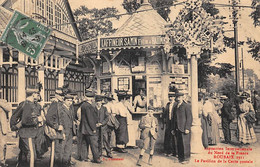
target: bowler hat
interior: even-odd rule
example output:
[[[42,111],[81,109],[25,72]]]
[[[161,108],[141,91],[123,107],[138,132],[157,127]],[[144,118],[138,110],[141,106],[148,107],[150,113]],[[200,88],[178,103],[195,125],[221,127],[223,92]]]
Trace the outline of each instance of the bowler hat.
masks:
[[[101,95],[96,95],[95,98],[96,103],[97,102],[102,101],[104,97]]]
[[[92,91],[87,89],[85,91],[85,96],[90,97],[94,97],[95,95],[96,94]]]
[[[26,93],[39,93],[39,89],[35,86],[28,86],[26,89]]]
[[[74,96],[70,94],[66,94],[64,97],[64,100],[69,99],[73,99],[74,97]]]

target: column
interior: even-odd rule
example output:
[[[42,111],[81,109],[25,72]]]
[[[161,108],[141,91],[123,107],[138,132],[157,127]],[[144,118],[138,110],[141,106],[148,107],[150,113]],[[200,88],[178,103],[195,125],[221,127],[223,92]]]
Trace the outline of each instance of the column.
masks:
[[[18,64],[18,103],[19,103],[25,100],[26,96],[26,87],[25,72],[25,65],[21,64]],[[22,63],[26,62],[25,61],[25,54],[20,52],[19,51],[18,60]]]
[[[102,62],[98,61],[98,63],[96,65],[96,70],[97,84],[97,94],[100,94],[101,92],[101,84],[100,77],[101,73],[100,64]]]
[[[45,90],[45,86],[44,83],[45,85],[44,78],[44,72],[45,68],[44,65],[42,65],[38,70],[38,80],[42,85],[42,91],[41,89],[40,95],[42,98],[44,100],[39,103],[43,106],[45,101],[45,92],[44,94]],[[42,53],[39,57],[39,62],[37,63],[42,64],[44,64],[43,63],[44,61],[44,54]]]
[[[58,87],[62,87],[64,84],[64,75],[65,71],[66,70],[62,69],[59,71],[58,78]]]
[[[191,55],[191,103],[193,120],[191,130],[191,152],[194,153],[199,153],[203,151],[204,149],[202,142],[202,134],[201,121],[199,117],[198,110],[198,71],[197,56],[195,55]]]

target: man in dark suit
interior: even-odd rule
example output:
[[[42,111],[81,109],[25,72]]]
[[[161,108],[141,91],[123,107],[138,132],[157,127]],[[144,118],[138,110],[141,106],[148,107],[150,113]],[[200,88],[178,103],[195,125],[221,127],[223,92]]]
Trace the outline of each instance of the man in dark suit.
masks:
[[[40,115],[40,110],[37,106],[35,102],[38,100],[39,92],[39,90],[35,87],[31,86],[26,89],[26,100],[20,103],[16,110],[13,113],[11,117],[10,124],[11,130],[14,131],[18,130],[19,137],[19,145],[20,151],[18,159],[18,163],[17,166],[28,166],[32,167],[34,166],[34,162],[36,158],[36,141],[36,137],[38,133],[38,124],[42,122],[44,120],[43,119]]]
[[[55,164],[59,167],[68,167],[75,163],[71,162],[72,145],[73,141],[72,139],[75,134],[76,136],[76,128],[74,124],[75,116],[72,106],[73,96],[69,94],[68,94],[64,96],[64,100],[62,103],[61,101],[52,103],[50,107],[46,116],[46,123],[51,127],[58,131],[62,131],[64,136],[63,139],[59,139],[55,140],[55,154],[54,158],[55,160]]]
[[[178,156],[179,162],[183,163],[181,164],[186,164],[189,162],[190,156],[190,148],[191,132],[192,119],[191,106],[183,101],[183,98],[184,94],[180,92],[176,92],[176,99],[177,105],[175,105],[174,110],[174,112],[172,121],[173,130],[172,132],[176,135],[177,141]]]
[[[107,108],[103,106],[102,101],[103,101],[103,97],[99,95],[96,95],[95,101],[96,99],[96,105],[98,113],[98,121],[97,125],[96,125],[98,129],[99,139],[99,150],[100,156],[102,156],[102,152],[103,144],[107,154],[107,157],[112,158],[112,156],[110,144],[108,140],[108,133],[107,135],[108,128],[107,124],[109,119],[109,114],[108,116]]]
[[[79,130],[81,131],[83,138],[83,140],[85,140],[87,145],[87,149],[90,145],[93,157],[93,162],[96,163],[102,163],[101,159],[100,161],[100,156],[98,150],[98,136],[97,129],[96,125],[98,124],[98,115],[97,110],[95,107],[95,102],[94,98],[95,94],[91,92],[87,91],[89,92],[86,92],[86,99],[81,106],[81,120]]]
[[[232,107],[229,101],[228,102],[228,97],[226,96],[222,96],[221,95],[220,100],[223,105],[223,107],[221,109],[222,126],[223,133],[224,135],[225,143],[227,144],[231,142],[230,125],[230,124],[234,118],[232,114],[231,113],[232,110],[231,109]]]
[[[172,128],[171,124],[173,115],[173,111],[175,104],[176,106],[175,99],[175,95],[169,95],[169,100],[170,100],[167,104],[164,111],[163,115],[165,126],[164,146],[164,151],[165,149],[166,156],[170,156],[171,155],[176,156],[177,154],[177,143],[176,136],[171,133],[172,129],[170,128]]]

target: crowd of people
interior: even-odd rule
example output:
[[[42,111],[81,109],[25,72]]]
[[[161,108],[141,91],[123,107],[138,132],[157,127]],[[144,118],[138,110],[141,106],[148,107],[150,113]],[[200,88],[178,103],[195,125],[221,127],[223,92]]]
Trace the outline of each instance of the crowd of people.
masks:
[[[18,157],[17,166],[28,166],[33,167],[36,159],[42,159],[44,154],[50,149],[50,166],[64,167],[69,166],[73,166],[76,164],[71,159],[73,142],[76,135],[77,149],[77,159],[81,161],[97,163],[102,163],[101,157],[113,158],[112,150],[122,153],[127,153],[126,147],[137,148],[136,143],[136,134],[133,125],[131,112],[135,112],[135,108],[130,102],[131,95],[124,91],[117,91],[117,100],[109,93],[98,95],[92,90],[86,90],[85,96],[79,98],[75,92],[66,87],[57,88],[54,94],[50,95],[51,104],[41,107],[40,102],[41,100],[39,87],[31,86],[26,89],[26,100],[20,103],[12,114],[10,121],[11,130],[17,132],[19,137],[19,146],[20,152]],[[140,156],[137,165],[140,165],[142,157],[146,149],[151,149],[150,154],[149,163],[152,164],[152,158],[154,150],[154,146],[157,136],[157,131],[158,120],[152,115],[152,110],[143,116],[139,126],[141,133],[141,137],[144,142],[141,146]],[[89,156],[89,149],[91,149],[93,159],[91,160]],[[104,149],[107,155],[102,155]],[[8,112],[12,109],[6,109]],[[138,103],[138,107],[142,106]]]
[[[86,90],[84,97],[79,98],[76,93],[67,87],[57,88],[54,94],[50,95],[51,104],[41,107],[40,89],[36,87],[28,87],[26,90],[26,100],[20,103],[11,115],[10,122],[10,127],[12,131],[17,131],[19,138],[19,146],[20,152],[18,156],[17,166],[28,166],[33,167],[36,159],[41,159],[46,152],[51,148],[50,165],[60,167],[73,166],[76,164],[71,160],[73,141],[76,135],[77,149],[77,159],[81,161],[97,163],[102,163],[101,157],[113,158],[113,150],[122,153],[127,153],[126,147],[136,148],[136,136],[131,113],[136,111],[136,106],[140,110],[147,108],[139,123],[140,135],[141,140],[139,157],[136,164],[141,167],[145,151],[149,149],[149,158],[148,163],[152,165],[155,145],[158,134],[158,120],[153,114],[153,109],[140,103],[145,98],[141,90],[140,97],[133,101],[133,106],[130,101],[131,95],[123,91],[118,91],[115,99],[111,93],[99,95],[92,91]],[[231,139],[230,124],[235,118],[237,121],[237,134],[238,140],[243,146],[257,141],[253,124],[258,125],[260,108],[260,98],[255,90],[254,98],[250,98],[248,93],[242,93],[235,101],[235,108],[228,97],[224,95],[218,97],[214,94],[208,95],[199,92],[198,97],[199,102],[198,111],[198,115],[201,121],[202,135],[202,142],[205,149],[210,145],[217,145],[220,141],[221,132],[219,128],[220,123],[223,131],[224,144],[232,143]],[[192,119],[191,106],[189,98],[185,98],[183,93],[177,91],[169,96],[169,102],[164,109],[163,115],[165,128],[164,144],[164,148],[166,156],[176,156],[181,164],[189,163],[191,152],[191,133]],[[0,100],[1,130],[1,149],[0,154],[1,166],[5,166],[6,134],[8,130],[8,113],[11,113],[11,105],[4,100]],[[89,150],[91,149],[93,160],[89,156]],[[236,113],[232,112],[235,109]]]
[[[250,98],[250,94],[245,92],[237,96],[237,97],[232,103],[230,98],[224,95],[217,97],[214,93],[206,95],[200,92],[198,95],[198,99],[199,105],[198,104],[199,117],[201,121],[202,135],[202,143],[205,149],[210,145],[216,145],[221,142],[221,137],[223,137],[223,143],[228,144],[237,144],[241,146],[246,145],[257,142],[256,136],[254,130],[254,125],[258,125],[258,122],[260,118],[260,99],[257,91],[254,91],[254,96]],[[165,125],[164,150],[166,156],[173,156],[178,157],[181,163],[185,163],[189,161],[190,149],[190,137],[185,131],[189,132],[190,128],[190,123],[185,123],[185,129],[176,128],[176,122],[179,123],[183,122],[181,118],[186,116],[186,121],[190,119],[188,119],[187,114],[182,116],[178,116],[178,105],[179,101],[178,94],[169,95],[169,103],[166,105],[163,116]],[[231,130],[230,125],[233,120],[237,120],[237,128],[236,132],[237,138],[239,143],[231,140]],[[179,149],[181,144],[185,145],[184,146],[185,153],[183,153],[183,149]],[[187,105],[191,105],[189,100],[183,100]],[[175,132],[181,132],[181,135],[177,133]],[[220,127],[222,127],[222,131],[221,133]]]

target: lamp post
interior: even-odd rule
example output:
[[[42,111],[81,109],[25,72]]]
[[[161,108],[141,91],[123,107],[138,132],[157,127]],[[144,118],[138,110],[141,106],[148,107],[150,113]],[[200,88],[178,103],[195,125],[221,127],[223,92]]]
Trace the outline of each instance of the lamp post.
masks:
[[[235,47],[234,45],[235,49],[235,70],[236,86],[236,93],[239,93],[240,91],[240,83],[239,66],[239,62],[238,45],[238,30],[237,26],[238,18],[238,6],[237,8],[238,3],[237,0],[232,0],[232,16],[234,28],[234,33]]]

